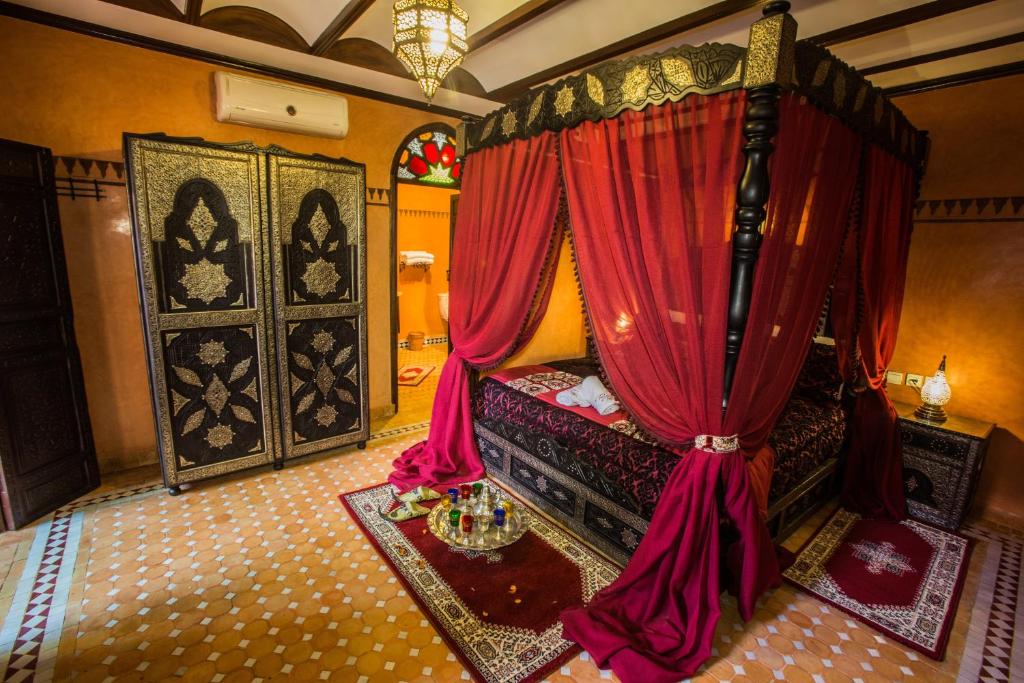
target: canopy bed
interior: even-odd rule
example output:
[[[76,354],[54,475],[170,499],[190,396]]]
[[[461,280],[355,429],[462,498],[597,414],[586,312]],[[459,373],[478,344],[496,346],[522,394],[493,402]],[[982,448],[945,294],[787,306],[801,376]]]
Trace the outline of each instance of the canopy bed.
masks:
[[[757,597],[780,580],[767,519],[835,471],[840,442],[849,441],[841,482],[844,506],[866,514],[900,519],[904,512],[896,415],[882,388],[899,321],[913,206],[928,142],[876,88],[821,47],[798,41],[788,2],[770,2],[751,28],[749,48],[712,44],[612,62],[529,92],[460,132],[466,163],[452,258],[450,332],[455,347],[441,375],[428,438],[396,459],[390,481],[401,489],[471,480],[490,472],[536,503],[547,487],[546,505],[606,552],[628,563],[619,578],[586,607],[562,613],[564,633],[626,681],[673,681],[691,675],[710,654],[722,587],[735,592],[741,616],[749,619]],[[476,372],[497,368],[532,337],[547,307],[562,238],[568,236],[598,368],[555,363],[543,368],[509,369],[477,383]],[[625,411],[606,424],[544,402],[543,390],[596,371]],[[842,407],[814,394],[819,348],[807,358],[825,300],[835,342],[833,375],[859,390],[846,419]],[[811,422],[821,450],[797,464]],[[521,474],[507,468],[509,453],[532,451]],[[818,410],[813,420],[795,413],[799,401]],[[836,385],[816,387],[835,397]]]

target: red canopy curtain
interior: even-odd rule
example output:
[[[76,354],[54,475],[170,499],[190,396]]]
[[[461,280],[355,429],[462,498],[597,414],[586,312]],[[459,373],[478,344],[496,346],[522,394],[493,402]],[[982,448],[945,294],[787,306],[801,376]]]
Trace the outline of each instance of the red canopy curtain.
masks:
[[[559,173],[555,133],[544,134],[476,152],[467,161],[454,236],[450,290],[449,329],[454,349],[442,370],[434,402],[428,439],[405,451],[395,462],[389,480],[402,491],[420,485],[432,486],[477,479],[485,474],[472,429],[468,368],[488,369],[496,366],[523,346],[533,335],[547,307],[563,231],[556,220],[560,198]]]
[[[737,91],[629,113],[562,132],[563,166],[578,266],[587,311],[603,366],[613,389],[641,425],[681,453],[646,535],[623,574],[584,609],[563,613],[564,634],[582,644],[601,666],[610,666],[624,681],[674,681],[693,674],[709,655],[719,613],[719,492],[725,512],[739,530],[741,542],[730,553],[741,576],[739,598],[742,616],[750,618],[758,594],[778,581],[778,569],[766,529],[754,502],[743,455],[734,448],[713,453],[702,435],[727,436],[738,432],[743,447],[758,449],[786,400],[804,356],[842,238],[842,191],[856,165],[856,139],[835,121],[788,95],[781,104],[779,146],[771,167],[773,189],[763,253],[756,275],[751,323],[738,368],[729,413],[722,415],[724,352],[736,186],[742,167],[741,144],[745,93]]]
[[[885,373],[894,351],[901,313],[912,224],[912,214],[916,191],[916,179],[912,166],[875,146],[869,146],[865,153],[860,225],[858,239],[859,267],[858,280],[863,308],[859,330],[848,329],[857,316],[848,313],[857,303],[848,296],[842,304],[846,314],[833,317],[837,335],[852,337],[855,331],[860,355],[860,371],[867,389],[858,396],[854,411],[850,444],[844,475],[842,501],[845,507],[871,517],[902,519],[906,516],[902,476],[902,455],[896,410],[885,392]]]

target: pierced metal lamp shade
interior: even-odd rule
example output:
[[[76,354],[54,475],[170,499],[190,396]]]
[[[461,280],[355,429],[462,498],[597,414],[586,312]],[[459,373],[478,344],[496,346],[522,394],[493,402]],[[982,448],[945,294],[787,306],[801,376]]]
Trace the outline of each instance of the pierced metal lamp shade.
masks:
[[[934,422],[943,422],[948,418],[942,406],[947,404],[951,397],[951,391],[945,376],[945,369],[946,357],[944,356],[935,375],[926,380],[920,392],[922,403],[915,411],[915,415],[920,418]]]
[[[393,52],[416,79],[428,100],[432,99],[435,92],[447,74],[461,62],[468,51],[467,36],[468,14],[452,0],[398,0],[393,7],[394,40]]]

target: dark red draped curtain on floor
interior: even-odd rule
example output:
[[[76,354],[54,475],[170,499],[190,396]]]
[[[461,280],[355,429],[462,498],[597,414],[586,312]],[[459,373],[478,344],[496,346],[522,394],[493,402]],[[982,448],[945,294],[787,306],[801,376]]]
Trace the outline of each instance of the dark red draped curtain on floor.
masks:
[[[442,371],[436,393],[428,439],[404,452],[394,463],[395,470],[388,479],[403,491],[420,484],[430,486],[477,479],[485,475],[472,428],[468,369],[491,369],[522,347],[532,337],[547,307],[562,236],[561,226],[556,225],[560,192],[555,133],[544,133],[526,140],[519,140],[475,153],[467,162],[454,237],[450,290],[449,331],[454,348]]]
[[[854,135],[836,121],[789,95],[781,101],[780,130],[771,169],[773,188],[762,258],[756,271],[752,310],[727,414],[722,411],[724,354],[736,185],[741,171],[744,92],[738,91],[623,114],[561,133],[563,165],[578,266],[587,310],[603,366],[613,390],[639,423],[682,456],[663,493],[647,533],[622,575],[586,608],[562,614],[566,636],[582,644],[602,667],[609,666],[625,681],[675,681],[692,674],[709,655],[720,608],[719,499],[741,538],[727,553],[737,586],[741,615],[749,619],[757,596],[780,578],[770,539],[752,495],[744,457],[762,446],[794,383],[818,315],[842,239],[851,179],[855,175],[858,145]],[[727,436],[737,434],[743,450],[705,451],[703,436]]]
[[[896,411],[885,391],[885,373],[894,352],[902,305],[916,189],[915,172],[907,163],[873,145],[866,148],[862,184],[862,197],[857,245],[860,258],[845,261],[855,269],[862,307],[859,330],[849,329],[858,316],[849,313],[856,305],[855,297],[846,296],[836,304],[843,308],[833,318],[837,336],[856,337],[860,358],[860,375],[866,389],[858,396],[854,410],[849,451],[844,474],[842,502],[846,508],[871,517],[902,519],[906,516],[902,477],[902,454]]]

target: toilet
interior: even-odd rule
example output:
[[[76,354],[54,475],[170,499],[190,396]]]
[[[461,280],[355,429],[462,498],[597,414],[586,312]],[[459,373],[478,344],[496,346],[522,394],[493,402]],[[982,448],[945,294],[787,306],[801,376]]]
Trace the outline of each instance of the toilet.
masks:
[[[449,293],[438,293],[438,302],[441,319],[445,322],[448,322]]]

